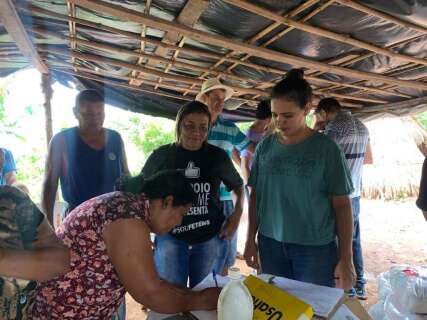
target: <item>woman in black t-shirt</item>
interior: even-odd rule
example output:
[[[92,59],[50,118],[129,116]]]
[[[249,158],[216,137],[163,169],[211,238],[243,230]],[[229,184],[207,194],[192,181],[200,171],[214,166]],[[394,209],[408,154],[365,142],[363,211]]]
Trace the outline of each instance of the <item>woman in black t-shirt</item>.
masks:
[[[206,106],[202,103],[194,101],[185,105],[179,110],[176,120],[176,143],[161,146],[150,155],[142,171],[142,175],[146,178],[161,170],[168,169],[182,169],[197,195],[197,198],[179,226],[175,227],[169,234],[156,236],[154,254],[157,271],[164,280],[185,286],[189,280],[190,288],[202,281],[215,267],[215,272],[222,272],[223,267],[218,262],[218,258],[222,259],[225,265],[225,257],[218,257],[225,252],[224,247],[229,245],[228,239],[236,232],[242,211],[243,201],[243,184],[242,180],[225,151],[206,142],[208,133],[211,123],[210,114]],[[219,188],[222,181],[228,189],[234,191],[237,197],[235,211],[229,218],[225,219],[220,206]]]

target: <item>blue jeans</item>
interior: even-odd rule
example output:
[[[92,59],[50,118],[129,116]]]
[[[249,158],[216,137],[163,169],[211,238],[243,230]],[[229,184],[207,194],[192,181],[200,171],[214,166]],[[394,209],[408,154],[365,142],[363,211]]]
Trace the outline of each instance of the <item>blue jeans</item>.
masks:
[[[122,304],[119,307],[116,313],[112,316],[112,320],[125,320],[126,318],[126,304],[125,299]]]
[[[221,274],[225,267],[228,268],[234,265],[235,263],[237,252],[237,236],[238,232],[236,232],[230,240],[222,240],[223,242],[222,249],[219,255],[215,264],[215,270]],[[222,211],[226,219],[234,212],[234,204],[232,200],[225,200],[221,202]]]
[[[155,244],[154,259],[157,271],[160,277],[169,282],[175,284],[186,286],[189,280],[189,286],[193,287],[203,280],[214,268],[218,256],[223,246],[223,241],[217,236],[207,241],[192,245],[178,239],[168,234],[164,235],[159,235],[155,237]]]
[[[260,260],[262,272],[295,280],[312,283],[325,286],[335,287],[334,275],[334,271],[338,261],[337,246],[335,242],[320,246],[311,246],[292,244],[280,242],[268,237],[258,234],[258,247],[260,256]]]
[[[358,287],[363,287],[366,282],[364,278],[364,267],[362,249],[361,245],[360,226],[359,220],[360,210],[360,197],[353,197],[351,201],[353,216],[353,239],[352,243],[353,253],[353,260],[355,268],[357,278],[356,285]]]

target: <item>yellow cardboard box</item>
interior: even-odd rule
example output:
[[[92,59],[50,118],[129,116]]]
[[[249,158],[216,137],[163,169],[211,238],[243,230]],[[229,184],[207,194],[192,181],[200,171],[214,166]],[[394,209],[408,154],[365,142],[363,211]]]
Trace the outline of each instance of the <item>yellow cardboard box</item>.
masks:
[[[253,297],[254,307],[254,313],[253,320],[311,320],[314,314],[312,307],[304,302],[280,289],[274,286],[269,284],[258,278],[251,275],[246,278],[244,282]]]

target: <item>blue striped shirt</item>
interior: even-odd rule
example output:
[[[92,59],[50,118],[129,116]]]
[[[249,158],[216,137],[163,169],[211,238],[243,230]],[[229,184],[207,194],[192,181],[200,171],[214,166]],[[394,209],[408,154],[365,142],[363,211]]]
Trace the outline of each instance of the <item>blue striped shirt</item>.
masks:
[[[351,115],[351,112],[343,111],[338,113],[334,120],[330,121],[326,127],[325,134],[334,140],[340,147],[345,156],[349,168],[351,172],[354,191],[349,197],[359,197],[361,193],[362,177],[362,172],[366,149],[369,142],[369,132],[366,126],[359,120]]]
[[[226,120],[219,116],[216,122],[212,127],[209,132],[208,139],[208,143],[216,146],[221,148],[226,151],[229,157],[231,158],[233,148],[235,148],[240,152],[247,148],[250,143],[250,140],[240,130],[233,122]],[[220,191],[220,197],[221,201],[228,200],[232,200],[232,196],[230,192],[228,192],[223,184],[221,184]]]

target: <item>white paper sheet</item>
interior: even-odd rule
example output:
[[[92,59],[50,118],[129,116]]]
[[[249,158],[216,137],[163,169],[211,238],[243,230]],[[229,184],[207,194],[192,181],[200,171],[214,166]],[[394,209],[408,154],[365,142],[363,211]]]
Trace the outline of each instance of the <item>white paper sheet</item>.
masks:
[[[280,277],[274,277],[273,284],[309,304],[313,307],[316,316],[327,318],[336,307],[338,303],[340,303],[344,296],[344,291],[341,289],[326,287],[302,282]],[[192,313],[201,320],[217,320],[217,315],[216,311],[193,311]],[[210,274],[200,283],[193,290],[202,290],[216,285],[212,274]],[[150,312],[147,320],[163,320],[166,316],[154,312]],[[218,287],[223,287],[231,280],[227,277],[217,276]],[[334,320],[342,319],[349,320],[358,319],[357,317],[353,318],[334,318]],[[266,278],[265,276],[261,278]],[[348,312],[350,312],[347,307]]]

